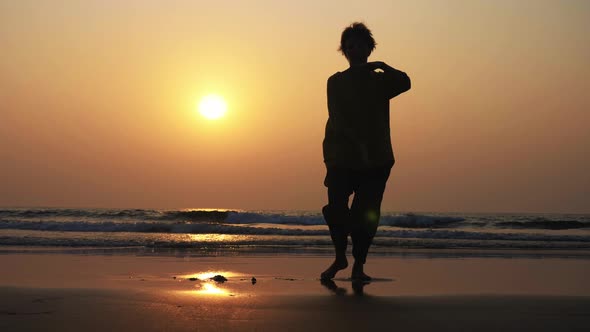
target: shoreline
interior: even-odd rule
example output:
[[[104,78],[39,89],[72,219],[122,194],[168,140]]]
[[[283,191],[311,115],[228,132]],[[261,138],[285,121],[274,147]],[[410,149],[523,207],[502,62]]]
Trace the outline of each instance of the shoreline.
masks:
[[[283,248],[278,248],[263,246],[216,248],[207,249],[201,248],[175,248],[138,246],[122,247],[106,247],[80,246],[76,247],[56,246],[40,246],[0,245],[0,255],[25,254],[43,254],[104,255],[160,256],[169,257],[187,256],[194,257],[216,257],[220,256],[233,257],[243,256],[248,257],[282,256],[309,257],[333,257],[333,248],[312,248],[307,251],[292,250],[288,251]],[[534,249],[510,248],[389,248],[385,251],[380,250],[379,246],[372,245],[369,257],[418,258],[519,258],[541,259],[545,258],[566,259],[590,259],[590,249]],[[351,256],[351,251],[349,247],[346,255]]]

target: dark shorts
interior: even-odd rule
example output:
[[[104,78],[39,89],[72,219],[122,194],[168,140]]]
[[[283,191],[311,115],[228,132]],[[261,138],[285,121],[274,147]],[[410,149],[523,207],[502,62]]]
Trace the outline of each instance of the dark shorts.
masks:
[[[374,219],[380,217],[380,209],[384,191],[388,179],[394,162],[383,166],[364,169],[354,169],[335,167],[329,167],[323,184],[328,188],[328,206],[329,213],[333,218],[328,217],[326,220],[328,224],[335,223],[342,223],[346,222],[355,223],[363,222],[365,218]],[[343,220],[342,214],[350,215],[351,220],[347,221]],[[354,193],[354,200],[349,208],[349,198]]]

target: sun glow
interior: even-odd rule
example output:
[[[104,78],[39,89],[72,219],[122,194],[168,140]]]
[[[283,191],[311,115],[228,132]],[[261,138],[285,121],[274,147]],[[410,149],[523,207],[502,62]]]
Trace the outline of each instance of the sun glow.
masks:
[[[203,97],[199,103],[198,109],[201,114],[208,119],[218,119],[224,116],[227,109],[227,105],[224,99],[217,95],[212,94]]]

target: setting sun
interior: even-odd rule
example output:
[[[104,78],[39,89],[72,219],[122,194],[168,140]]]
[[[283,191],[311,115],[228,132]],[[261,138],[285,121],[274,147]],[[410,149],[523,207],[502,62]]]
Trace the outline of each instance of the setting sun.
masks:
[[[217,95],[208,95],[203,97],[199,103],[198,109],[201,114],[205,117],[209,119],[216,119],[220,118],[225,114],[227,107],[225,100],[221,97]]]

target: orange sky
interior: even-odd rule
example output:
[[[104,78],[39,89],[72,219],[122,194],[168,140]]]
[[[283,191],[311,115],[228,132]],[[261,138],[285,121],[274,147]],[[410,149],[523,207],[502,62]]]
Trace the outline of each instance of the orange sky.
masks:
[[[325,88],[327,77],[348,66],[337,50],[341,29],[355,20],[365,21],[372,30],[379,46],[369,60],[381,60],[410,74],[413,89],[391,101],[392,137],[396,160],[383,203],[385,211],[590,212],[590,95],[587,90],[590,74],[590,2],[584,1],[315,1],[216,1],[0,1],[0,206],[119,207],[183,208],[292,209],[319,210],[326,201],[321,144],[327,114]],[[195,108],[200,98],[210,92],[224,96],[229,106],[225,117],[214,122],[201,117]]]

